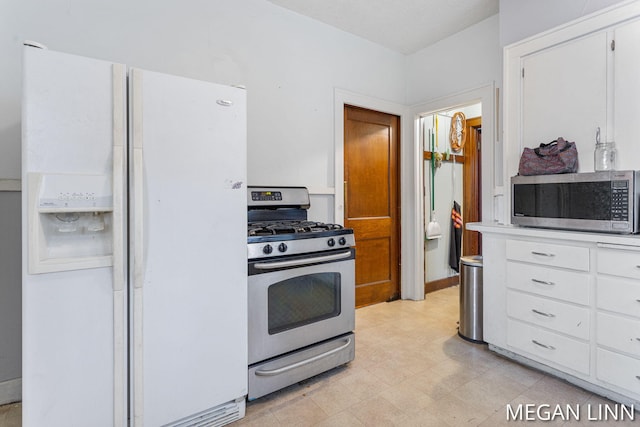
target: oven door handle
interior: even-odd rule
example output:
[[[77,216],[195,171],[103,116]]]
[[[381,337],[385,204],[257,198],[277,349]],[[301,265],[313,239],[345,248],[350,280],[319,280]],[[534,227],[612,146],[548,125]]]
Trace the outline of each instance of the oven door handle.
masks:
[[[262,262],[254,264],[254,268],[262,270],[268,270],[298,266],[315,263],[324,262],[335,261],[348,258],[351,256],[351,250],[346,252],[342,252],[338,254],[327,255],[309,258],[299,259],[295,260],[267,262]]]
[[[256,376],[273,376],[278,375],[308,364],[312,363],[336,353],[341,351],[350,346],[352,339],[348,337],[346,343],[336,348],[304,360],[276,369],[270,370],[266,370],[260,369],[255,371]]]

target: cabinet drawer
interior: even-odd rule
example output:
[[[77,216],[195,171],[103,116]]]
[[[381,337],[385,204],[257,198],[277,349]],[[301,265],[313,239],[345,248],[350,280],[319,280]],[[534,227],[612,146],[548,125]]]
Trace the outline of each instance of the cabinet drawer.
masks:
[[[507,261],[507,286],[510,288],[520,290],[584,305],[590,305],[590,288],[592,277],[590,274],[568,270],[562,270],[550,268],[542,266],[524,264],[511,261]]]
[[[507,293],[507,313],[510,317],[560,332],[571,335],[577,338],[588,340],[589,336],[590,313],[588,309],[567,304],[510,290]]]
[[[516,349],[527,353],[527,355],[532,355],[539,359],[557,364],[574,371],[587,375],[589,374],[590,352],[589,344],[526,324],[515,320],[509,319],[507,325],[507,341],[508,345]]]
[[[616,278],[603,276],[598,276],[597,281],[597,307],[599,308],[633,316],[640,317],[640,283],[627,279]]]
[[[589,248],[583,247],[534,242],[528,241],[506,240],[506,253],[508,259],[544,265],[553,266],[583,271],[589,271]]]
[[[597,313],[597,343],[635,356],[640,357],[640,320],[634,320],[605,313]]]
[[[640,279],[640,248],[637,250],[625,250],[599,247],[597,251],[597,269],[598,273],[602,273],[625,277],[635,279]]]
[[[600,348],[597,351],[596,374],[598,379],[632,392],[636,395],[640,397],[640,360]]]

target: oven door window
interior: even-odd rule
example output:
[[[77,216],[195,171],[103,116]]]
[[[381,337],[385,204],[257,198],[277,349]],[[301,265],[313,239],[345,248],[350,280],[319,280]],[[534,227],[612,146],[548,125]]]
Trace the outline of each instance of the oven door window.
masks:
[[[340,273],[330,272],[324,272],[299,276],[275,283],[268,288],[268,331],[271,335],[334,317],[339,316],[341,311],[341,282]]]

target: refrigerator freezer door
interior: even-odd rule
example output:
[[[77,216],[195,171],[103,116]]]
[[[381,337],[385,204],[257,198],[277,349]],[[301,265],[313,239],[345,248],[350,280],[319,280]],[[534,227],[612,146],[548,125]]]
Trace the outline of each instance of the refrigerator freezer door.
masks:
[[[114,340],[122,342],[126,332],[126,292],[113,292],[113,271],[110,266],[33,274],[28,271],[28,262],[23,262],[23,364],[23,426],[110,426],[126,424],[126,398],[123,392],[114,390],[114,377],[122,385],[125,381],[126,355],[122,346],[114,350]],[[113,110],[127,108],[124,104],[117,106],[113,103],[114,64],[52,51],[26,47],[24,51],[23,83],[23,192],[23,261],[30,258],[32,235],[37,229],[29,227],[28,177],[45,174],[112,175]],[[126,95],[121,93],[120,99],[123,103]]]
[[[135,425],[157,426],[172,423],[230,401],[241,400],[243,412],[247,385],[246,182],[246,96],[244,90],[190,79],[133,69],[129,78],[130,109],[132,113],[130,155],[132,170],[130,206],[131,266],[133,321],[132,327],[133,411]]]

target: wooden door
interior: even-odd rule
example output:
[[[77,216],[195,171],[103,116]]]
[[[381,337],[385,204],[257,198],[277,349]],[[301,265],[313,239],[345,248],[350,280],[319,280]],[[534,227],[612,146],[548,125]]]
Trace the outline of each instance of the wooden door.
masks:
[[[476,255],[481,254],[481,236],[479,232],[466,230],[466,224],[470,222],[479,222],[481,215],[481,163],[480,159],[481,139],[481,117],[466,120],[467,133],[466,131],[467,139],[464,149],[463,180],[463,197],[462,216],[463,222],[462,255]]]
[[[345,105],[344,118],[344,150],[345,226],[354,229],[356,244],[356,307],[392,300],[400,297],[399,274],[399,220],[400,216],[399,183],[399,117],[387,114]]]

